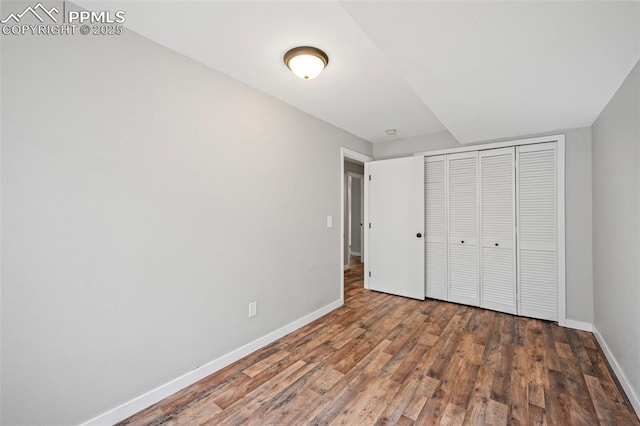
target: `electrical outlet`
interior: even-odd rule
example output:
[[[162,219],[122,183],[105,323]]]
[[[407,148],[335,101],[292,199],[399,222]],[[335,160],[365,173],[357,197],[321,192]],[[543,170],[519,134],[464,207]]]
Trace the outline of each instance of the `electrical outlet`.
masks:
[[[256,316],[257,314],[257,301],[255,301],[249,303],[249,316],[250,318]]]

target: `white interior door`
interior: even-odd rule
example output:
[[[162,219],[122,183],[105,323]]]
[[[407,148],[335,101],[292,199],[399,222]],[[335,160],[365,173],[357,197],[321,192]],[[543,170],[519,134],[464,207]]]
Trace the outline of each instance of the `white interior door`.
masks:
[[[424,157],[410,157],[406,158],[370,162],[366,164],[366,170],[365,183],[368,193],[368,249],[367,280],[369,289],[418,299],[424,299],[424,210]]]
[[[446,211],[446,155],[426,157],[424,166],[425,186],[425,287],[426,297],[443,300],[448,300],[447,272],[447,234]]]
[[[480,252],[481,264],[481,307],[512,314],[516,314],[516,267],[515,234],[515,152],[514,147],[481,151],[479,154],[480,158],[481,240]]]
[[[517,200],[519,301],[518,314],[548,320],[558,321],[558,168],[556,143],[538,144],[517,147]]]
[[[449,264],[448,274],[449,278],[449,301],[471,305],[478,306],[480,301],[479,291],[478,211],[478,151],[447,155],[448,184]]]

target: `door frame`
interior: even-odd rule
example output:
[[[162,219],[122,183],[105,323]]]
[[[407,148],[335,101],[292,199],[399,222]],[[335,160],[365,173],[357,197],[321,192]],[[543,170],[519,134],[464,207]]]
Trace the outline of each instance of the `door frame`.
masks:
[[[343,147],[340,148],[340,200],[341,205],[340,214],[340,254],[339,265],[341,288],[340,296],[341,304],[344,304],[344,265],[345,225],[345,175],[344,165],[345,159],[355,160],[364,163],[366,177],[367,163],[374,160],[371,156]],[[367,208],[367,192],[368,186],[364,185],[363,218],[363,224],[366,223],[368,213]],[[368,236],[365,228],[364,237],[365,235],[363,248],[368,243]],[[364,255],[365,271],[367,260],[367,252],[365,249]]]

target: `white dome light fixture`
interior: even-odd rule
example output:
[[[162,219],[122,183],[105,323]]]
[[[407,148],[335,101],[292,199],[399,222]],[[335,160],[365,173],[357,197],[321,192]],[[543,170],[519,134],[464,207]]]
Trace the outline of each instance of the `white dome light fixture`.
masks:
[[[329,60],[327,54],[321,50],[317,48],[309,46],[301,46],[288,50],[284,56],[284,62],[287,66],[295,75],[304,80],[311,80],[318,76],[328,64]]]

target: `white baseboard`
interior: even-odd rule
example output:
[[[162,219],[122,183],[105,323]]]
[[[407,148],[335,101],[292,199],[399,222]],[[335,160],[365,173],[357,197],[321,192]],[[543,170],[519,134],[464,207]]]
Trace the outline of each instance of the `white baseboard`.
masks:
[[[593,332],[616,376],[620,382],[638,417],[640,418],[640,399],[638,394],[634,390],[632,386],[606,342],[604,338],[593,325]]]
[[[348,264],[343,266],[343,270],[348,270],[350,267]]]
[[[362,253],[358,252],[351,251],[350,254],[352,256],[361,256],[361,254]]]
[[[343,304],[343,300],[337,300],[268,334],[193,370],[123,404],[93,418],[85,422],[81,426],[113,425],[150,406],[225,367],[253,352],[296,330],[338,308]]]
[[[569,328],[576,329],[584,331],[592,332],[593,328],[592,324],[587,322],[580,321],[568,319],[566,319],[565,322],[564,326]]]

